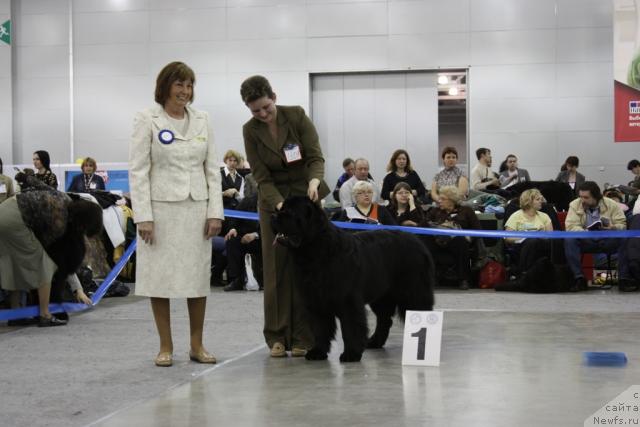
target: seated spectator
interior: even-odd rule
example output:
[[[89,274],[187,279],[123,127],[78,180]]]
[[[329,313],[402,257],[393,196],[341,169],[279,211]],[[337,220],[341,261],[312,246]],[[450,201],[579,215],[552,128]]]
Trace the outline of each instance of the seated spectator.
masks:
[[[514,231],[552,231],[553,229],[551,218],[545,213],[540,211],[545,200],[539,190],[535,189],[530,189],[523,192],[520,197],[520,209],[512,214],[508,219],[505,225],[505,230]],[[519,253],[518,272],[523,273],[529,270],[537,260],[545,256],[551,258],[551,246],[549,240],[536,238],[531,239],[517,238],[507,238],[506,241],[515,247]]]
[[[43,150],[33,152],[33,157],[32,159],[34,167],[36,171],[35,177],[42,182],[47,185],[57,190],[58,185],[58,181],[56,175],[51,171],[50,166],[50,157],[48,152]]]
[[[442,153],[442,157],[444,169],[435,175],[431,188],[431,197],[434,202],[438,203],[438,193],[440,189],[445,186],[456,186],[460,195],[464,198],[468,194],[469,182],[465,174],[461,169],[457,167],[458,154],[456,149],[453,147],[445,147]]]
[[[354,206],[356,201],[354,196],[353,189],[354,185],[359,181],[364,181],[372,184],[373,194],[372,202],[376,202],[380,199],[379,190],[374,181],[370,176],[369,171],[369,163],[365,158],[360,158],[355,161],[355,171],[353,176],[344,183],[340,189],[340,202],[343,209],[345,208]]]
[[[228,150],[225,154],[223,158],[225,165],[221,170],[222,180],[221,180],[223,196],[223,204],[225,209],[235,209],[244,196],[244,179],[242,175],[238,173],[237,168],[239,165],[243,163],[243,158],[239,153],[233,150]]]
[[[53,275],[57,272],[65,277],[74,273],[82,261],[84,254],[84,238],[99,233],[102,228],[102,212],[99,206],[87,201],[72,198],[47,186],[34,177],[20,172],[16,177],[21,187],[21,192],[0,205],[0,281],[4,289],[15,291],[38,289],[39,313],[38,325],[43,327],[63,325],[67,322],[49,313],[50,292]]]
[[[344,172],[338,179],[335,187],[332,193],[333,197],[335,201],[340,202],[340,189],[344,183],[354,175],[355,169],[355,162],[350,158],[345,158],[342,163],[343,168]]]
[[[627,166],[627,170],[631,171],[634,175],[634,179],[628,184],[636,189],[640,189],[640,162],[636,159],[634,159],[629,162]]]
[[[88,157],[83,160],[81,167],[82,173],[74,177],[67,189],[67,192],[84,193],[89,193],[96,190],[105,190],[105,184],[103,178],[100,176],[95,174],[97,167],[96,161],[92,157]]]
[[[405,182],[410,186],[412,194],[419,199],[422,200],[426,194],[426,190],[417,172],[412,168],[410,158],[406,150],[398,149],[393,154],[387,166],[387,174],[384,179],[381,194],[382,199],[390,200],[392,195],[393,190],[397,183],[401,182]]]
[[[245,266],[245,255],[248,254],[256,255],[255,259],[261,259],[262,256],[259,230],[259,222],[251,220],[245,220],[234,218],[228,218],[228,224],[229,230],[224,237],[226,244],[227,266],[226,268],[228,285],[224,286],[224,291],[237,291],[244,290],[247,282],[247,274]],[[245,198],[239,203],[236,209],[242,211],[253,212],[257,212],[257,195]],[[256,277],[257,280],[262,284],[262,277]]]
[[[577,171],[579,164],[579,158],[575,156],[569,156],[566,160],[562,167],[560,172],[554,181],[568,183],[577,197],[578,194],[578,190],[585,181],[585,177]]]
[[[524,169],[518,168],[518,160],[516,156],[510,153],[505,160],[505,164],[506,168],[500,171],[500,175],[499,179],[501,188],[505,189],[517,183],[523,182],[527,182],[531,181],[528,171]]]
[[[621,292],[631,292],[640,290],[640,239],[634,238],[624,239],[618,254],[619,258],[618,264],[619,274],[618,287]],[[629,223],[629,230],[640,230],[640,215],[634,215]]]
[[[3,175],[3,165],[1,157],[0,160],[0,204],[9,198],[14,195],[13,181],[10,177]]]
[[[621,239],[598,239],[597,230],[626,230],[626,220],[624,215],[616,202],[612,200],[602,196],[600,189],[594,181],[586,181],[578,189],[579,198],[571,202],[565,223],[566,230],[573,232],[588,232],[593,233],[593,238],[585,239],[566,239],[564,242],[566,258],[575,280],[569,290],[573,292],[587,289],[587,282],[583,275],[581,263],[581,253],[605,253],[609,254],[617,252],[620,248],[622,243]],[[623,279],[622,273],[626,268],[623,264],[623,257],[619,257],[619,276]]]
[[[492,161],[491,150],[487,148],[480,148],[476,150],[476,155],[478,162],[471,172],[471,187],[473,190],[480,191],[495,190],[499,188],[500,182],[496,173],[491,170]]]
[[[469,207],[459,204],[462,198],[457,187],[453,186],[445,186],[440,189],[438,196],[438,206],[429,210],[426,215],[427,224],[431,227],[457,229],[471,229],[480,230],[481,226],[473,210]],[[455,264],[459,290],[469,290],[471,249],[472,240],[464,236],[439,236],[427,235],[424,240],[434,257],[436,265],[448,267],[453,259]]]
[[[608,188],[603,192],[603,196],[609,198],[613,200],[617,203],[624,214],[626,215],[629,210],[629,206],[628,206],[623,202],[624,198],[623,194],[619,190],[615,188]]]
[[[373,201],[374,194],[374,185],[367,181],[363,180],[355,183],[352,190],[354,200],[355,200],[354,206],[348,206],[339,213],[335,219],[337,221],[373,224],[396,225],[395,220],[387,210]],[[341,188],[341,196],[345,186],[348,182]]]
[[[387,208],[390,213],[393,217],[398,225],[407,226],[417,226],[424,222],[424,216],[422,208],[416,205],[414,195],[411,191],[411,187],[405,182],[400,182],[395,185],[390,202]]]

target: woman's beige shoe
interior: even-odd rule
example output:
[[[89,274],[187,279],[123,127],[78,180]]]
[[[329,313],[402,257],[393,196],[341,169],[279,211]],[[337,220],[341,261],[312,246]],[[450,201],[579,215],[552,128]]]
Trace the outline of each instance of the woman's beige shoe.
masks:
[[[161,367],[168,367],[172,366],[173,362],[173,357],[172,353],[168,352],[160,352],[155,359],[155,365]]]
[[[190,360],[200,363],[202,363],[215,364],[217,361],[215,357],[211,354],[204,350],[200,350],[199,352],[195,353],[191,351],[189,353]]]
[[[294,346],[291,351],[291,356],[294,357],[303,357],[306,355],[307,351],[307,349],[302,347],[298,347]]]
[[[286,357],[286,350],[283,344],[278,342],[276,342],[272,347],[270,351],[271,358],[272,357]]]

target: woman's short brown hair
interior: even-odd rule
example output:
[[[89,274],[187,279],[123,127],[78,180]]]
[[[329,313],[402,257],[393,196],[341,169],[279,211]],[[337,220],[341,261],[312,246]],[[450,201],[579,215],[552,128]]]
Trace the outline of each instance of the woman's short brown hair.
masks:
[[[86,165],[92,165],[94,169],[94,173],[97,169],[97,165],[96,160],[90,157],[87,157],[82,161],[81,166],[81,170],[83,170]]]
[[[195,75],[192,69],[187,65],[181,62],[176,61],[168,64],[162,69],[158,75],[156,80],[155,97],[155,101],[159,104],[164,106],[165,103],[169,97],[171,85],[176,81],[183,81],[190,80],[193,86],[195,83]],[[196,93],[193,90],[189,102],[193,102]]]
[[[458,153],[455,147],[448,146],[443,149],[442,154],[441,156],[443,160],[447,154],[454,154],[458,159]]]
[[[405,168],[406,172],[410,172],[413,170],[411,164],[410,157],[407,151],[402,149],[395,150],[387,166],[387,172],[394,172],[398,169],[395,163],[398,157],[402,154],[404,154],[407,160]]]
[[[265,96],[271,99],[275,98],[275,95],[269,82],[266,78],[260,75],[255,75],[246,79],[241,85],[240,91],[241,97],[244,103],[247,104]]]

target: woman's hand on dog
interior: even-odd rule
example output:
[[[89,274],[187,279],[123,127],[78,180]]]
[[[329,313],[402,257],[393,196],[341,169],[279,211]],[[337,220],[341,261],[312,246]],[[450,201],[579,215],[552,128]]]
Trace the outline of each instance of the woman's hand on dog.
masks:
[[[316,202],[318,201],[318,187],[320,182],[318,178],[314,178],[309,181],[308,188],[308,196],[311,201]]]
[[[154,236],[154,225],[153,221],[144,221],[146,222],[141,222],[137,224],[137,229],[139,237],[147,244],[153,244]]]

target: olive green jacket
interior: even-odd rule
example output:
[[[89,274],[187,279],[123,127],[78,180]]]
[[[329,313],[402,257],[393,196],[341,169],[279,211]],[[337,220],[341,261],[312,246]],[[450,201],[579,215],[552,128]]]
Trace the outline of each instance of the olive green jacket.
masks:
[[[259,187],[259,201],[261,208],[273,211],[277,205],[289,196],[301,196],[307,194],[308,184],[311,179],[316,178],[320,180],[320,184],[318,188],[319,197],[324,198],[330,191],[324,180],[324,160],[319,142],[319,137],[313,124],[302,107],[296,106],[278,106],[277,111],[278,140],[274,141],[268,129],[268,125],[254,118],[250,119],[243,127],[243,133],[247,158],[251,166],[252,173]],[[284,146],[290,144],[300,145],[302,160],[287,164],[284,152]]]

